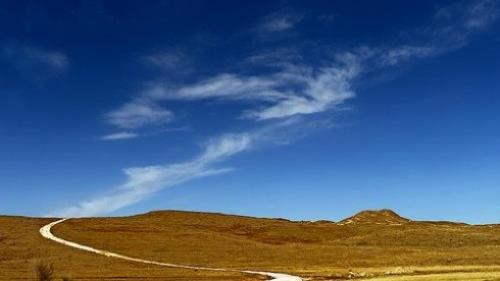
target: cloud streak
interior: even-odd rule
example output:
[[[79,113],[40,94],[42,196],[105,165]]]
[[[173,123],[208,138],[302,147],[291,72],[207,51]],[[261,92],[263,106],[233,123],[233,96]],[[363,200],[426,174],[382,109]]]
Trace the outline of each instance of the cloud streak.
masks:
[[[99,138],[100,140],[107,141],[121,140],[137,138],[139,136],[137,133],[127,132],[116,132],[118,133],[114,133],[106,135],[105,135]]]
[[[302,16],[298,15],[298,14],[285,11],[277,11],[279,12],[272,13],[262,18],[259,24],[257,25],[256,30],[259,34],[263,35],[271,33],[281,32],[292,29],[296,25],[302,20]]]
[[[66,72],[69,68],[70,65],[68,56],[60,51],[47,49],[34,46],[26,46],[15,44],[10,44],[4,46],[1,50],[1,55],[20,72],[29,75],[37,74],[37,76],[47,76],[59,74]]]
[[[211,140],[205,144],[203,152],[192,160],[180,163],[162,166],[157,166],[135,167],[124,169],[124,172],[127,178],[125,182],[113,190],[110,194],[106,195],[82,202],[75,206],[58,211],[53,215],[64,217],[83,217],[107,214],[140,201],[146,198],[150,195],[162,189],[199,178],[228,172],[232,168],[220,168],[214,167],[215,164],[226,159],[231,156],[251,149],[254,142],[255,135],[245,133],[240,134],[227,134]]]
[[[173,117],[173,113],[170,111],[162,108],[156,104],[145,101],[139,99],[128,103],[106,114],[105,117],[106,122],[117,127],[127,129],[134,129],[150,125],[157,125],[169,122]]]
[[[181,74],[191,73],[192,69],[191,63],[189,59],[186,55],[179,51],[161,51],[163,52],[158,52],[144,56],[141,59],[142,62],[146,64],[168,72],[172,74],[176,74],[183,73]]]
[[[233,167],[221,167],[217,165],[236,155],[269,145],[284,145],[289,144],[291,140],[309,135],[312,131],[331,126],[330,122],[322,122],[314,121],[306,122],[300,118],[291,118],[282,121],[270,123],[258,129],[247,132],[237,133],[227,133],[211,139],[202,144],[202,151],[195,157],[187,161],[165,165],[125,168],[123,172],[127,178],[124,182],[107,193],[89,200],[85,200],[71,207],[61,209],[46,216],[69,217],[87,217],[108,214],[146,199],[150,196],[166,188],[172,187],[186,182],[205,177],[231,172]],[[299,122],[302,126],[298,127]]]
[[[257,108],[249,109],[242,113],[242,117],[261,121],[265,120],[286,118],[297,115],[318,113],[333,108],[354,97],[354,93],[351,89],[351,81],[360,73],[360,65],[356,56],[349,53],[339,55],[339,59],[330,66],[316,69],[310,67],[294,65],[289,65],[274,74],[263,76],[246,76],[229,73],[225,73],[204,79],[196,83],[175,88],[158,83],[146,91],[143,97],[156,102],[172,100],[180,100],[187,101],[211,99],[217,99],[239,101],[251,100],[260,102]]]
[[[451,5],[442,7],[436,10],[432,23],[418,30],[413,36],[426,38],[427,44],[435,49],[435,54],[439,54],[455,50],[463,47],[467,45],[474,34],[485,29],[494,23],[498,16],[498,1],[492,0],[478,0],[476,1],[464,1],[455,3]]]

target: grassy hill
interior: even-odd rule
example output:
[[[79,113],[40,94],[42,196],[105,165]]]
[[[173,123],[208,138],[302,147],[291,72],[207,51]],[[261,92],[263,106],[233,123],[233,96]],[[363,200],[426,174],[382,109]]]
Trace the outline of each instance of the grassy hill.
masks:
[[[385,280],[415,280],[411,279],[398,279],[401,274],[418,275],[418,280],[500,280],[500,225],[471,225],[447,222],[417,222],[404,218],[389,210],[361,212],[340,222],[320,221],[315,222],[245,217],[220,214],[171,211],[160,211],[129,217],[71,219],[53,228],[53,233],[65,239],[130,256],[159,261],[182,264],[241,269],[251,269],[293,273],[316,280],[358,278],[384,275]],[[38,232],[39,228],[54,220],[16,217],[0,217],[0,280],[34,279],[34,267],[41,260],[54,264],[58,278],[67,277],[77,280],[152,280],[254,280],[258,277],[218,272],[209,272],[164,268],[131,263],[86,253],[57,244],[41,237]],[[449,272],[453,275],[440,275],[443,279],[430,275],[429,279],[422,279],[427,274]]]
[[[500,271],[500,227],[495,225],[481,226],[443,222],[417,222],[404,218],[389,210],[362,212],[338,223],[325,221],[313,222],[297,222],[280,219],[256,218],[218,214],[171,211],[159,211],[137,216],[117,218],[90,218],[70,220],[54,228],[54,233],[64,238],[103,249],[136,257],[174,263],[241,269],[253,269],[295,273],[304,276],[311,276],[318,279],[391,273],[496,270]]]
[[[391,210],[385,209],[380,210],[370,210],[362,211],[351,217],[345,219],[339,222],[340,225],[353,224],[371,224],[392,225],[397,225],[404,224],[410,222],[410,220],[402,217],[398,215],[398,214]]]

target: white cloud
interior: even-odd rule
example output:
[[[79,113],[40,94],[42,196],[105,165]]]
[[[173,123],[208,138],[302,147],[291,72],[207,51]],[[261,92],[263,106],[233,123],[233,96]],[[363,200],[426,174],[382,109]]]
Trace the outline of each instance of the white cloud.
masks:
[[[498,16],[498,1],[494,0],[475,0],[477,1],[463,2],[459,2],[449,6],[443,7],[437,11],[436,16],[447,20],[458,28],[462,29],[462,31],[471,31],[477,29],[481,29],[491,24]]]
[[[121,128],[129,129],[138,128],[149,125],[168,123],[173,117],[173,113],[168,110],[164,109],[157,105],[149,102],[137,101],[133,101],[121,106],[121,107],[106,114],[105,118],[108,123]]]
[[[498,0],[480,0],[473,3],[468,9],[468,14],[466,15],[465,26],[471,30],[476,29],[482,29],[490,25],[497,19],[498,15]]]
[[[28,58],[39,61],[55,69],[60,70],[66,70],[69,64],[67,56],[64,53],[56,51],[48,51],[30,47],[24,49],[25,54]]]
[[[286,17],[281,17],[283,18],[273,18],[268,21],[267,21],[260,26],[260,30],[266,32],[273,32],[282,31],[293,27],[294,23],[291,19]]]
[[[198,156],[188,161],[166,165],[125,168],[123,171],[126,176],[125,182],[118,186],[109,190],[107,194],[89,200],[85,200],[73,206],[59,210],[48,216],[71,217],[84,217],[104,215],[134,204],[166,188],[175,186],[195,179],[229,172],[234,169],[227,167],[217,168],[217,164],[233,156],[266,144],[277,145],[288,144],[294,138],[309,135],[311,131],[323,126],[330,126],[329,122],[318,122],[304,123],[300,130],[296,125],[301,121],[295,117],[278,122],[272,123],[250,132],[234,134],[224,134],[216,138],[211,139],[203,144],[203,150]]]
[[[164,52],[159,52],[148,55],[142,57],[142,61],[147,64],[165,70],[169,71],[172,73],[187,73],[191,71],[191,64],[188,58],[182,53],[178,51],[170,51],[172,52],[162,51]]]
[[[321,112],[334,108],[355,95],[351,89],[351,81],[360,73],[360,65],[355,55],[347,54],[329,67],[323,67],[316,70],[309,67],[302,66],[288,65],[276,73],[263,76],[246,76],[226,73],[217,75],[188,85],[181,86],[176,88],[166,87],[159,83],[145,92],[145,96],[152,100],[160,101],[165,100],[191,100],[214,99],[239,100],[250,100],[259,101],[257,108],[250,109],[242,113],[243,117],[258,120],[265,120],[290,117],[295,115],[310,114]]]
[[[54,50],[50,50],[33,46],[24,46],[12,44],[4,46],[2,53],[4,57],[8,58],[19,70],[24,71],[33,72],[31,71],[44,72],[61,73],[66,71],[69,67],[69,60],[66,54],[62,52]]]
[[[329,67],[325,67],[315,70],[309,67],[289,65],[272,74],[261,76],[248,76],[231,73],[220,74],[189,84],[176,87],[166,86],[161,82],[152,84],[139,98],[140,102],[131,102],[105,115],[108,123],[123,128],[138,128],[148,125],[161,124],[170,120],[173,114],[169,111],[161,108],[158,104],[163,101],[174,100],[181,100],[188,101],[210,99],[239,100],[239,101],[250,100],[259,102],[256,108],[249,109],[242,113],[242,117],[258,120],[265,120],[290,117],[296,115],[311,114],[325,111],[333,108],[355,95],[350,89],[351,81],[358,75],[360,66],[355,56],[351,54],[349,60],[340,60]]]
[[[118,133],[114,133],[102,136],[101,138],[100,136],[100,140],[108,141],[117,140],[129,139],[136,138],[139,136],[137,133],[129,132],[116,132]]]
[[[297,48],[293,47],[285,47],[283,48],[278,48],[256,52],[247,57],[244,61],[246,67],[250,66],[265,67],[276,67],[280,68],[285,67],[294,63],[297,64],[303,61],[302,56]]]
[[[279,83],[271,77],[243,76],[235,74],[224,73],[191,84],[182,86],[175,89],[168,87],[164,87],[161,83],[156,85],[147,91],[146,94],[150,98],[158,100],[194,100],[216,98],[220,98],[235,99],[239,100],[244,99],[254,99],[257,97],[264,100],[274,100],[283,94],[271,89]]]
[[[457,2],[447,6],[442,7],[435,12],[435,21],[429,26],[422,29],[423,33],[430,36],[429,40],[441,53],[454,50],[462,47],[468,44],[472,36],[475,32],[480,31],[491,25],[495,21],[498,16],[498,1],[494,0],[478,0],[474,1]]]
[[[247,112],[246,116],[259,120],[263,120],[288,117],[300,114],[310,114],[322,112],[334,108],[343,103],[348,99],[354,97],[354,93],[351,89],[351,80],[356,77],[359,72],[359,67],[355,61],[351,64],[340,67],[321,68],[318,74],[303,77],[302,91],[293,92],[289,92],[286,98],[282,99],[270,106]]]
[[[210,140],[206,145],[206,148],[203,154],[199,157],[199,161],[203,163],[209,163],[221,160],[233,155],[249,149],[256,136],[248,133],[244,133],[240,134],[226,134],[219,138]]]
[[[300,120],[296,118],[292,118],[269,124],[251,132],[234,134],[224,134],[216,138],[211,139],[203,145],[203,151],[196,157],[188,161],[166,165],[125,168],[123,171],[126,176],[126,181],[117,187],[113,188],[105,195],[81,202],[73,206],[59,210],[48,216],[69,217],[84,217],[104,215],[134,204],[166,188],[175,186],[195,179],[229,172],[234,169],[227,167],[217,168],[217,164],[233,156],[253,149],[258,146],[269,144],[276,145],[288,144],[292,138],[310,134],[311,131],[323,126],[330,126],[329,122],[315,122],[306,123],[299,129],[296,125]]]
[[[145,62],[149,63],[156,66],[166,68],[173,68],[182,61],[181,57],[179,55],[171,53],[163,52],[159,53],[158,53],[151,55],[146,56],[143,58]]]
[[[398,47],[388,49],[383,51],[380,56],[380,61],[383,66],[394,66],[399,64],[410,59],[427,57],[435,54],[438,51],[432,47],[403,45]]]
[[[272,33],[285,31],[291,29],[302,20],[302,16],[298,15],[299,14],[292,13],[285,11],[280,11],[268,15],[263,18],[258,25],[256,29],[259,33],[263,34],[268,33]]]
[[[136,203],[146,198],[152,194],[162,189],[176,185],[198,178],[227,172],[231,170],[230,168],[219,168],[213,167],[215,164],[229,157],[247,150],[251,149],[255,136],[251,134],[227,134],[210,141],[206,144],[203,152],[197,157],[189,161],[162,166],[152,166],[127,168],[124,171],[127,177],[126,181],[107,195],[89,200],[84,201],[74,206],[56,212],[55,216],[70,217],[80,217],[101,215],[110,213],[119,209]]]

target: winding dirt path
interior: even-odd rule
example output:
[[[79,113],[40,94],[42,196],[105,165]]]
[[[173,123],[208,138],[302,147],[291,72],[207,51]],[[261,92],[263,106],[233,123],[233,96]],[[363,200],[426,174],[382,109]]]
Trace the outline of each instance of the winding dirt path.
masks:
[[[52,234],[51,229],[54,226],[69,219],[65,218],[48,224],[42,227],[39,232],[43,237],[58,243],[77,249],[105,256],[139,263],[157,265],[167,267],[210,271],[233,272],[252,274],[269,277],[275,281],[303,281],[303,279],[299,277],[282,273],[264,272],[258,271],[244,270],[226,269],[220,268],[200,267],[159,262],[131,257],[103,250],[80,244],[60,238]]]

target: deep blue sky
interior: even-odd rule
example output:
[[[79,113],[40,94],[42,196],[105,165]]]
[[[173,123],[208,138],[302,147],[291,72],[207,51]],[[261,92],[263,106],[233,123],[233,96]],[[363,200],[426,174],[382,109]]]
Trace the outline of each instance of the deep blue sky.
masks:
[[[121,215],[160,209],[199,210],[296,219],[340,219],[362,209],[390,208],[409,218],[429,220],[455,220],[477,223],[500,222],[500,78],[500,45],[499,2],[492,0],[466,1],[142,1],[4,1],[0,3],[0,213],[39,216],[51,214],[64,216]]]

